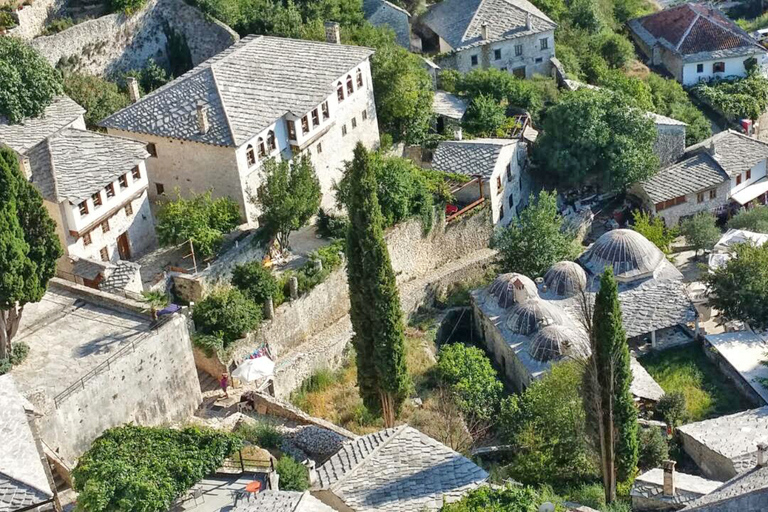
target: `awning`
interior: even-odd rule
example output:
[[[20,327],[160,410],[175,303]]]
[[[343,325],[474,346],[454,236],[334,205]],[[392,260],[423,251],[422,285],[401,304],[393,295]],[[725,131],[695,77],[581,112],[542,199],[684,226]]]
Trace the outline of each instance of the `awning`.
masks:
[[[744,205],[761,195],[768,192],[768,177],[765,177],[750,185],[732,195],[732,199],[741,205]]]

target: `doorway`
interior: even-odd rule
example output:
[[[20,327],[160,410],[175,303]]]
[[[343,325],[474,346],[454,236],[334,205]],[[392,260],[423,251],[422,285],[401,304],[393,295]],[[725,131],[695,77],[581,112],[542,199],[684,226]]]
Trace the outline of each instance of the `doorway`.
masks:
[[[117,239],[117,246],[120,260],[130,260],[131,255],[129,241],[127,232],[120,235]]]

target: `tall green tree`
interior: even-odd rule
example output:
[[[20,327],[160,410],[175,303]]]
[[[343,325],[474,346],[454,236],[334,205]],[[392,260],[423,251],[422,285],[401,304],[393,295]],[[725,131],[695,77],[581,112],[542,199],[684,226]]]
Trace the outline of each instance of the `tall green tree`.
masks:
[[[683,222],[681,226],[681,233],[685,238],[687,243],[695,249],[697,257],[699,251],[711,250],[717,242],[721,235],[720,229],[715,225],[716,218],[710,213],[705,211],[699,213]]]
[[[407,394],[409,385],[406,369],[403,320],[395,277],[383,235],[383,221],[377,197],[376,171],[374,167],[374,161],[362,144],[358,143],[352,161],[347,165],[346,173],[350,183],[351,194],[348,205],[350,222],[347,238],[347,249],[348,261],[347,269],[350,297],[350,316],[355,333],[352,342],[356,350],[359,390],[365,406],[373,412],[381,414],[387,427],[392,427],[400,407]]]
[[[0,359],[7,359],[10,353],[12,340],[18,330],[25,304],[40,301],[46,290],[48,281],[55,275],[57,259],[63,254],[56,232],[55,223],[49,216],[38,191],[22,176],[15,153],[4,147],[0,152]]]
[[[0,37],[0,116],[5,116],[10,123],[16,124],[28,117],[39,117],[50,104],[57,95],[62,93],[61,77],[38,52],[19,39],[12,37]]]
[[[614,277],[612,267],[607,267],[601,279],[600,289],[597,294],[591,319],[587,322],[592,352],[586,363],[583,385],[585,410],[589,424],[594,426],[593,433],[599,450],[606,502],[611,503],[616,499],[616,480],[624,481],[634,474],[638,459],[638,434],[637,411],[630,392],[632,377],[629,350],[623,325],[617,283]]]

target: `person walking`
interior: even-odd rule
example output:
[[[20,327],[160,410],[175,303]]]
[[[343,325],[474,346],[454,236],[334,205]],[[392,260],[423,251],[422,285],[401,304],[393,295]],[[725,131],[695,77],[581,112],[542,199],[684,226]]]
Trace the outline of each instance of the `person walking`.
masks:
[[[221,388],[224,393],[224,398],[229,398],[228,391],[227,392],[228,386],[228,382],[229,378],[228,373],[224,372],[221,376],[219,381]]]

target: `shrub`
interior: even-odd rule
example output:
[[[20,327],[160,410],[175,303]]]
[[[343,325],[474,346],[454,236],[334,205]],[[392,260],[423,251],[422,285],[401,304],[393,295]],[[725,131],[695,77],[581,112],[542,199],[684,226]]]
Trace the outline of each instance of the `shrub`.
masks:
[[[309,480],[307,468],[303,465],[287,455],[283,455],[276,463],[275,468],[280,477],[279,484],[282,491],[306,491],[309,487]]]
[[[13,27],[17,24],[12,14],[8,11],[4,9],[0,9],[0,29],[8,29]]]
[[[283,436],[281,432],[272,424],[261,422],[253,424],[245,423],[241,423],[235,432],[245,440],[265,449],[279,449],[282,444]],[[280,487],[283,488],[283,483],[281,480]]]
[[[704,211],[697,214],[683,222],[680,229],[681,234],[685,237],[687,243],[695,248],[697,255],[699,250],[711,250],[717,242],[721,234],[719,229],[715,223],[716,219],[711,213]]]
[[[257,328],[261,320],[261,309],[248,299],[237,289],[231,288],[217,290],[210,294],[194,306],[192,314],[196,329],[204,334],[220,336],[222,338],[224,347],[243,336],[247,333]]]
[[[665,254],[670,254],[671,250],[671,244],[677,236],[677,228],[667,228],[664,223],[661,217],[651,217],[650,213],[637,210],[633,212],[633,224],[632,228],[650,241]]]
[[[659,401],[656,406],[656,410],[666,423],[674,428],[682,424],[686,421],[688,416],[686,398],[682,391],[674,391],[664,395]]]
[[[263,266],[260,261],[252,261],[233,268],[231,284],[241,291],[245,296],[261,307],[269,297],[272,297],[274,306],[281,304],[284,300],[283,291],[271,270]]]
[[[728,117],[733,118],[745,118],[756,120],[768,107],[768,79],[758,74],[752,74],[743,78],[731,78],[709,82],[700,82],[691,89],[698,96]]]
[[[0,375],[3,375],[11,371],[12,365],[9,359],[7,358],[3,358],[5,359],[0,359]]]
[[[310,253],[308,257],[308,261],[295,271],[287,271],[283,273],[281,281],[284,296],[289,296],[290,292],[289,287],[289,281],[290,277],[296,277],[298,281],[298,291],[301,296],[326,279],[330,273],[341,265],[342,261],[340,254],[344,252],[345,244],[345,240],[336,240],[331,244]],[[322,270],[318,270],[317,261],[322,264]]]
[[[543,495],[531,487],[515,486],[508,486],[501,488],[493,488],[484,486],[470,492],[460,500],[442,507],[442,512],[535,512],[541,504],[551,498]]]
[[[143,69],[135,69],[125,73],[123,80],[128,77],[136,78],[139,84],[142,95],[147,94],[155,90],[169,82],[171,78],[166,70],[157,64],[155,60],[150,58]]]
[[[768,207],[762,206],[755,206],[749,209],[741,209],[728,223],[728,228],[733,229],[741,229],[761,233],[768,233]]]
[[[337,215],[328,212],[322,208],[320,208],[318,214],[316,224],[318,233],[325,238],[338,239],[342,239],[346,237],[346,232],[350,221],[346,215]]]
[[[617,33],[612,33],[605,35],[600,45],[600,53],[606,61],[609,66],[615,68],[622,68],[635,58],[635,52],[632,43],[624,36]]]
[[[17,342],[13,343],[9,360],[12,365],[18,365],[22,363],[27,357],[31,348],[25,343],[21,342]]]
[[[62,18],[54,19],[46,26],[42,34],[43,35],[52,35],[63,31],[75,25],[71,17],[64,17]]]
[[[192,344],[204,352],[207,357],[213,357],[224,349],[224,345],[223,339],[218,335],[198,333],[194,333],[192,336]]]
[[[460,342],[442,347],[438,355],[438,361],[436,371],[438,378],[443,384],[447,385],[460,409],[464,414],[480,420],[490,420],[497,412],[503,385],[485,353],[479,348],[465,345]]]
[[[654,468],[660,467],[663,461],[669,459],[669,448],[666,436],[659,428],[653,427],[639,430],[639,450],[638,467],[643,471]]]
[[[92,128],[96,128],[97,123],[126,106],[130,103],[128,95],[120,90],[116,84],[96,76],[78,73],[65,73],[63,82],[64,92],[86,110],[85,119],[88,126]]]
[[[115,13],[119,12],[124,14],[129,15],[133,14],[140,10],[147,2],[147,0],[109,0],[109,4],[111,12]]]

